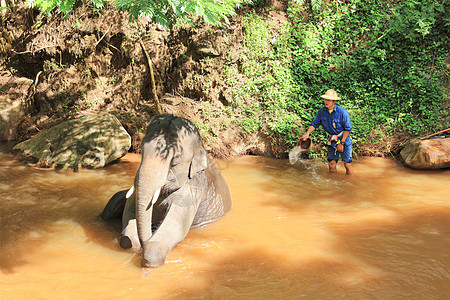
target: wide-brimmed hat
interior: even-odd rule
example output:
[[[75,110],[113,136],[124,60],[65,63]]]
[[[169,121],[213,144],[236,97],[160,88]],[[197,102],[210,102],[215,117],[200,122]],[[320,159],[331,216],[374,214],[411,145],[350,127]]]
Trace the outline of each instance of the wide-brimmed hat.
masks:
[[[334,89],[330,89],[326,91],[325,95],[324,95],[319,96],[325,99],[334,100],[339,100],[342,98],[338,97],[337,93]]]

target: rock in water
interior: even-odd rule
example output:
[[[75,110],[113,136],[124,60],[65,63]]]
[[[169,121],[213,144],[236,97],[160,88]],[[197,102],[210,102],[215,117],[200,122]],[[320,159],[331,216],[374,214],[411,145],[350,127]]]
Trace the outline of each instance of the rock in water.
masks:
[[[450,168],[450,138],[443,138],[441,139],[430,139],[426,140],[414,139],[406,144],[400,153],[400,157],[403,163],[407,166],[414,169],[433,169]]]
[[[100,168],[125,155],[131,146],[131,138],[116,117],[110,114],[100,114],[72,120],[62,123],[46,131],[40,133],[31,139],[17,144],[13,149],[21,151],[23,157],[28,158],[34,163],[41,167],[54,167],[58,169],[69,169],[78,170],[80,167],[85,168]]]

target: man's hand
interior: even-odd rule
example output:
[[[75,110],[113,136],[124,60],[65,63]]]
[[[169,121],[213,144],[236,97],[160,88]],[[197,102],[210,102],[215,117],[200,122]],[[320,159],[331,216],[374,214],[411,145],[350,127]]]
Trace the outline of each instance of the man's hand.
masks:
[[[309,126],[308,130],[307,131],[303,136],[299,137],[299,142],[302,141],[306,141],[309,137],[309,135],[316,129],[312,126]]]
[[[343,152],[344,150],[344,145],[343,144],[339,144],[336,146],[336,150],[339,152]]]

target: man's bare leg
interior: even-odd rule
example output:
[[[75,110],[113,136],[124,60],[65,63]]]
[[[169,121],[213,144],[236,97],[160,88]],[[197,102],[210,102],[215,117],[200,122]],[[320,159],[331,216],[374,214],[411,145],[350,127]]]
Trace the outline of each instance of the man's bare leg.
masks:
[[[337,165],[336,161],[332,160],[333,161],[329,161],[329,172],[332,173],[336,173],[337,171],[336,165]]]
[[[351,164],[352,163],[348,163],[344,161],[344,165],[346,170],[346,174],[353,174],[353,168]]]

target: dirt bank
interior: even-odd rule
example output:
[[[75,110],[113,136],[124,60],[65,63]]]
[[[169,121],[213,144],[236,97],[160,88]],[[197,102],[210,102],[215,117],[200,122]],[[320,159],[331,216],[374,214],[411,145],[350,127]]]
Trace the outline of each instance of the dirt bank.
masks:
[[[138,146],[150,118],[157,113],[151,86],[149,62],[153,65],[157,95],[164,112],[178,115],[192,120],[200,129],[206,146],[213,156],[226,157],[253,154],[269,156],[284,156],[285,145],[270,146],[274,142],[261,134],[245,134],[230,118],[216,112],[232,104],[231,94],[233,87],[225,83],[219,72],[225,62],[239,63],[242,34],[238,16],[221,28],[206,26],[177,27],[171,31],[158,27],[145,18],[131,24],[126,16],[109,7],[100,14],[88,7],[78,7],[73,14],[67,17],[60,15],[49,17],[35,10],[29,9],[22,3],[17,8],[14,16],[8,12],[2,19],[2,45],[2,73],[4,77],[27,78],[33,82],[30,86],[24,86],[19,94],[24,106],[24,115],[18,122],[16,140],[21,141],[30,138],[39,132],[68,119],[103,112],[109,112],[117,116],[134,139],[131,151],[139,151]]]

